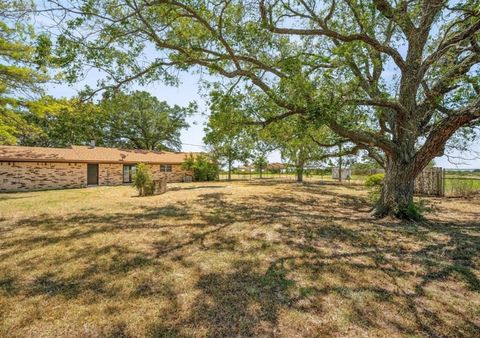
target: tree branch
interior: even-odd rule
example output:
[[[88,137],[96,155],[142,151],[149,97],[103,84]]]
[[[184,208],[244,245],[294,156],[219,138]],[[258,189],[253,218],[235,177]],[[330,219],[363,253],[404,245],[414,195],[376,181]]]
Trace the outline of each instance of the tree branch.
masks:
[[[460,127],[468,124],[474,121],[480,121],[480,98],[477,98],[476,100],[466,107],[456,112],[456,114],[448,116],[434,127],[426,141],[417,153],[415,157],[415,171],[418,173],[427,165],[432,157],[443,155],[443,151],[446,143],[451,137]]]
[[[399,52],[390,46],[384,45],[374,38],[364,33],[362,34],[357,34],[345,35],[330,29],[325,25],[323,21],[316,20],[316,22],[321,24],[322,29],[310,29],[288,28],[277,27],[267,16],[267,11],[265,7],[265,0],[260,0],[260,11],[262,22],[267,29],[274,33],[280,34],[306,36],[324,36],[344,42],[350,42],[359,41],[371,46],[377,50],[390,56],[402,71],[406,69],[406,64]]]
[[[381,149],[388,154],[393,154],[395,150],[395,145],[389,140],[383,137],[381,134],[364,131],[354,130],[348,129],[334,121],[330,121],[328,124],[331,129],[336,133],[341,136],[350,139],[354,143],[358,144],[360,143],[367,146],[373,147],[377,147]]]

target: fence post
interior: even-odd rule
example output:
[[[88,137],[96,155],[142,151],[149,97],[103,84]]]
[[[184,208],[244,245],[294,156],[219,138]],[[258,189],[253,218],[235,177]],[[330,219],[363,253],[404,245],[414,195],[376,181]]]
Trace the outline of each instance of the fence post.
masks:
[[[446,184],[446,170],[444,167],[442,170],[442,197],[445,196]]]

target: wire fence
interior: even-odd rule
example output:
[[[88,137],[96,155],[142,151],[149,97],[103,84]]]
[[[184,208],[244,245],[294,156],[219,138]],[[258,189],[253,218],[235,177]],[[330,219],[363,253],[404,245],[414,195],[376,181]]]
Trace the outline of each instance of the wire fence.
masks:
[[[266,171],[260,172],[256,170],[246,171],[235,171],[231,173],[231,180],[239,181],[258,180],[274,180],[297,181],[297,175],[294,168],[288,168],[290,169],[279,171]],[[313,169],[307,168],[303,170],[303,181],[308,182],[340,182],[338,178],[334,178],[332,174],[332,168],[323,169],[311,168]],[[376,170],[352,170],[346,175],[342,175],[342,183],[347,184],[363,184],[368,176],[378,171]],[[219,175],[219,180],[223,181],[229,179],[227,172],[222,171]]]
[[[480,195],[480,169],[444,169],[444,185],[445,195],[447,196],[470,197],[468,196]]]
[[[468,197],[478,195],[480,196],[480,169],[443,169],[443,190],[444,196],[451,197]],[[294,169],[290,169],[279,171],[266,171],[260,172],[255,170],[247,171],[234,171],[231,175],[231,180],[241,181],[256,180],[275,180],[296,181],[297,177]],[[334,178],[332,174],[332,168],[324,169],[305,169],[303,175],[303,181],[308,182],[319,182],[330,183],[340,182],[338,178]],[[368,169],[364,170],[355,169],[351,169],[346,176],[341,182],[343,184],[364,185],[367,178],[371,175],[381,171]],[[219,176],[219,180],[228,180],[228,172],[221,172]]]

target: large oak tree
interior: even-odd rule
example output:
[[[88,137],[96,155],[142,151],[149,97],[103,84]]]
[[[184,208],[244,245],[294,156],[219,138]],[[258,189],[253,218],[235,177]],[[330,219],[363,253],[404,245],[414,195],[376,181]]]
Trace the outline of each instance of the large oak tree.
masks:
[[[161,151],[179,151],[181,148],[181,143],[180,136],[181,130],[189,126],[185,119],[196,111],[197,107],[196,103],[192,102],[186,107],[181,107],[177,105],[170,106],[167,102],[158,100],[156,97],[145,91],[134,91],[131,93],[118,92],[104,97],[100,103],[100,109],[103,110],[107,118],[104,134],[104,143],[110,146],[125,148],[143,149]]]
[[[270,123],[292,115],[301,115],[326,124],[336,133],[384,160],[386,171],[385,184],[377,210],[378,215],[392,214],[405,218],[405,211],[412,202],[414,179],[433,158],[443,153],[447,142],[459,129],[473,126],[480,118],[479,62],[480,5],[474,0],[336,0],[324,1],[302,0],[251,1],[231,0],[201,1],[149,0],[59,1],[51,0],[50,4],[63,30],[59,43],[59,50],[72,79],[81,74],[87,64],[102,70],[105,75],[98,88],[118,87],[136,79],[142,82],[160,80],[175,82],[173,69],[206,68],[210,73],[231,81],[239,89],[254,86],[263,91],[278,108],[276,116],[256,122]]]

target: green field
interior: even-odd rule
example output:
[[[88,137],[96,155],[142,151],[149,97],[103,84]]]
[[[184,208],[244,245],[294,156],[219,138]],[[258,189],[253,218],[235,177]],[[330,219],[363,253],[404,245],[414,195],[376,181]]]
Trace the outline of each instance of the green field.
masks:
[[[445,181],[445,194],[455,196],[467,196],[480,193],[480,175],[467,175],[449,174],[447,173]]]

